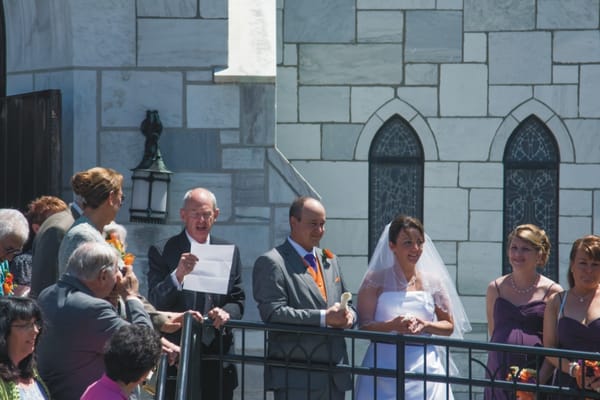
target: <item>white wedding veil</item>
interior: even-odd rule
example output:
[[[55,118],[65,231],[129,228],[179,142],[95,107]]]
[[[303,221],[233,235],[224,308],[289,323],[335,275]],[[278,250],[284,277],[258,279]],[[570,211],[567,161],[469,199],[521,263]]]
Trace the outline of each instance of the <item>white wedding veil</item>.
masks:
[[[449,311],[452,316],[454,324],[453,338],[463,338],[465,332],[471,331],[471,327],[463,305],[445,265],[430,237],[425,234],[425,241],[422,253],[416,265],[424,290],[431,293],[436,306],[445,311]],[[365,286],[376,287],[383,291],[404,291],[410,284],[406,279],[400,268],[393,268],[396,263],[395,257],[389,246],[389,234],[390,224],[387,224],[380,237],[370,261],[368,269],[361,284],[361,288]]]

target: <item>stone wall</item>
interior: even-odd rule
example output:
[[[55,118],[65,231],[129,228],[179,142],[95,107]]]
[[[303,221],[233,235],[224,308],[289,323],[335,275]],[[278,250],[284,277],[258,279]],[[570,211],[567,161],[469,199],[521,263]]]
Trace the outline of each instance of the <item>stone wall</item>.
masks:
[[[560,148],[560,242],[553,247],[560,252],[561,279],[564,283],[567,249],[574,238],[590,232],[600,233],[600,107],[600,57],[599,0],[356,0],[273,1],[277,16],[277,82],[216,79],[228,65],[228,11],[224,0],[51,0],[6,1],[8,94],[60,87],[63,95],[63,133],[64,197],[70,198],[68,179],[72,173],[98,164],[114,168],[125,174],[125,193],[131,190],[130,170],[141,160],[144,138],[138,129],[147,109],[158,109],[164,126],[160,147],[167,166],[174,172],[170,194],[170,215],[167,225],[128,224],[127,206],[117,218],[128,226],[130,249],[138,255],[139,274],[144,275],[147,245],[179,231],[178,210],[183,192],[199,184],[215,191],[222,211],[214,233],[240,244],[249,298],[251,265],[257,256],[286,237],[288,204],[296,194],[321,195],[329,216],[324,244],[340,256],[349,286],[356,291],[367,264],[368,150],[374,135],[387,119],[397,113],[412,125],[422,142],[425,156],[424,220],[455,279],[473,322],[485,323],[483,303],[487,281],[501,273],[503,150],[511,131],[530,114],[536,114],[551,130]],[[250,300],[246,319],[257,319],[256,309]]]

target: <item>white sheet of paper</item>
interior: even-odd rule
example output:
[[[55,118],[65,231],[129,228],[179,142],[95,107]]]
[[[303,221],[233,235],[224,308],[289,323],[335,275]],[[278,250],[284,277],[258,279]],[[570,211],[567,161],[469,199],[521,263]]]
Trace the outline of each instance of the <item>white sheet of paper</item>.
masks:
[[[234,245],[200,245],[192,243],[190,252],[196,256],[199,260],[190,274],[186,275],[183,281],[183,289],[208,293],[226,294],[227,292],[234,250]]]

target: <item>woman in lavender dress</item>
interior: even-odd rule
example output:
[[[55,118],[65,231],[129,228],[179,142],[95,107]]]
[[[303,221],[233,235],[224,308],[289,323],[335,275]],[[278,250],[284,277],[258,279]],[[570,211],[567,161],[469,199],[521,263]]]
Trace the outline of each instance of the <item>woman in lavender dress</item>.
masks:
[[[550,299],[544,315],[544,345],[548,347],[589,352],[600,352],[600,236],[594,235],[589,235],[575,241],[571,249],[568,276],[569,290],[553,295]],[[583,366],[576,360],[560,359],[549,356],[548,360],[557,368],[552,384],[559,386],[584,389],[600,392],[600,377],[588,376]],[[584,393],[576,396],[568,397],[557,395],[556,398],[565,399],[577,399],[585,397]]]
[[[490,282],[487,289],[486,304],[488,327],[491,342],[517,345],[542,346],[543,317],[547,302],[551,295],[562,290],[561,286],[538,273],[537,268],[546,265],[550,251],[550,243],[545,231],[532,224],[525,224],[515,228],[508,237],[508,257],[513,271]],[[548,362],[526,354],[490,351],[488,355],[487,370],[488,378],[496,380],[506,380],[510,366],[535,369],[539,367],[538,376],[539,383],[546,383],[550,378],[553,369]],[[514,393],[498,389],[486,388],[484,395],[485,400],[495,400],[514,399]]]

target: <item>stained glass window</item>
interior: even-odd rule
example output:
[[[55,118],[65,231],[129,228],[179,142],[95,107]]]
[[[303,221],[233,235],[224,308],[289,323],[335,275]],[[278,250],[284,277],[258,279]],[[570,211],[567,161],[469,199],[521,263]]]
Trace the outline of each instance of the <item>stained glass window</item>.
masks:
[[[385,225],[393,219],[396,215],[401,213],[423,219],[423,196],[424,158],[422,145],[416,133],[407,121],[398,115],[393,115],[379,130],[372,141],[369,153],[369,256],[370,256]]]
[[[540,119],[532,115],[522,121],[509,138],[506,145],[504,156],[504,207],[503,274],[509,273],[511,269],[506,252],[508,243],[506,239],[509,233],[518,225],[528,223],[534,224],[545,230],[549,237],[552,246],[549,260],[543,273],[554,281],[558,281],[558,177],[560,159],[558,145],[552,133]]]

